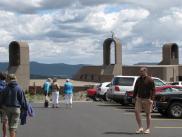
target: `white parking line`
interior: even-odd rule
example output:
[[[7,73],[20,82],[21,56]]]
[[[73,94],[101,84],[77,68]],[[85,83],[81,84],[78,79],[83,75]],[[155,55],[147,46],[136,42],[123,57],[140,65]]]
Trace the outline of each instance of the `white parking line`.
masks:
[[[171,127],[173,126],[169,127],[166,126],[167,127],[163,126],[157,126],[153,128],[162,129],[182,129],[182,127],[181,126],[177,127],[178,126]]]
[[[132,112],[125,112],[127,113],[123,113],[121,114],[128,115],[134,115],[134,113]]]
[[[182,119],[174,119],[170,118],[172,119],[159,118],[152,118],[152,120],[157,121],[180,121],[181,123]],[[142,120],[144,120],[143,118]]]
[[[182,119],[171,119],[173,118],[169,119],[164,118],[160,117],[162,118],[153,118],[150,120],[155,121],[180,121],[181,123]],[[126,113],[121,113],[124,115],[134,115],[134,112],[124,112]],[[142,118],[142,120],[146,120],[146,118]],[[114,109],[117,110],[121,110],[119,109]],[[142,117],[142,114],[141,115]]]

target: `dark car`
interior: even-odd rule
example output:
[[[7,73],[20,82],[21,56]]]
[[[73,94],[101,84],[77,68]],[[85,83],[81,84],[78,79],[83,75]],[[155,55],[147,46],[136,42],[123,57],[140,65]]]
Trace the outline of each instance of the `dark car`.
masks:
[[[156,94],[155,98],[156,102],[156,106],[158,110],[159,113],[164,116],[167,116],[175,118],[182,118],[182,92],[180,91],[169,92],[171,91],[167,92],[163,92]]]

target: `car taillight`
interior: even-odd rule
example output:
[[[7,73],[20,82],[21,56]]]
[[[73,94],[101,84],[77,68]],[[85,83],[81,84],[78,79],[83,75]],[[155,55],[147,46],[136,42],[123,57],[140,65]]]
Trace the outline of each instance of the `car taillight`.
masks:
[[[119,86],[115,86],[115,91],[120,91],[120,90]]]
[[[133,96],[133,92],[127,91],[127,96],[132,97]]]

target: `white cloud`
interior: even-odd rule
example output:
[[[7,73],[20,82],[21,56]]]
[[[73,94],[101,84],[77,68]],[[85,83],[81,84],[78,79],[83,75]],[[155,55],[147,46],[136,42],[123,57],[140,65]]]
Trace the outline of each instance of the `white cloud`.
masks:
[[[36,9],[41,8],[41,4],[40,6],[41,3],[39,3],[43,0],[30,0],[26,1],[18,0],[1,0],[0,3],[0,9],[14,12],[27,13],[31,13],[35,12]]]
[[[105,6],[98,6],[100,7],[96,8],[90,12],[88,16],[86,17],[85,22],[88,22],[86,23],[90,24],[90,26],[95,28],[98,29],[105,31],[109,31],[112,30],[115,25],[116,22],[118,21],[119,13],[104,13]]]
[[[13,40],[13,36],[11,36],[11,35],[8,31],[2,30],[0,30],[0,32],[1,44],[5,46],[4,44],[7,44],[7,41],[12,41]]]
[[[143,39],[142,37],[135,37],[130,40],[132,41],[128,41],[127,45],[126,43],[127,49],[133,50],[132,49],[132,48],[140,46],[140,44],[142,44],[144,40]]]
[[[0,54],[1,62],[6,62],[7,61],[9,57],[8,54],[8,49],[0,45]]]
[[[124,61],[123,59],[123,64],[128,64],[126,65],[131,64],[135,64],[141,62],[139,63],[144,62],[147,63],[145,62],[152,63],[159,63],[162,59],[162,55],[159,54],[152,51],[143,51],[141,52],[126,54],[123,55]]]
[[[0,47],[0,53],[2,54],[6,54],[7,53],[7,49],[4,47]]]
[[[19,25],[19,28],[20,34],[31,35],[40,35],[44,34],[48,32],[53,28],[51,28],[52,23],[52,19],[51,15],[47,14],[43,15],[28,15],[22,16],[23,20],[21,21],[26,23],[24,25],[23,23]],[[30,19],[32,20],[29,20]]]

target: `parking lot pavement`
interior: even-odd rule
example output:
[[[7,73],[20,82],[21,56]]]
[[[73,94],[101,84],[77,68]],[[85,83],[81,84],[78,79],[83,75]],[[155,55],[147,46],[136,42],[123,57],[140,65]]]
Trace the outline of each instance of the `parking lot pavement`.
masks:
[[[77,102],[73,104],[73,109],[66,109],[64,105],[61,104],[60,108],[56,109],[50,108],[42,108],[43,104],[33,104],[36,114],[34,118],[29,118],[28,123],[24,126],[19,126],[17,137],[77,137],[113,137],[118,136],[122,137],[133,136],[141,136],[141,135],[135,134],[136,127],[137,127],[134,114],[132,107],[125,107],[118,104],[112,104],[101,102]],[[158,137],[180,137],[182,128],[182,119],[173,119],[165,118],[161,117],[159,113],[152,113],[152,127],[150,135],[142,135],[143,136]],[[142,113],[142,121],[145,126],[145,114]]]

